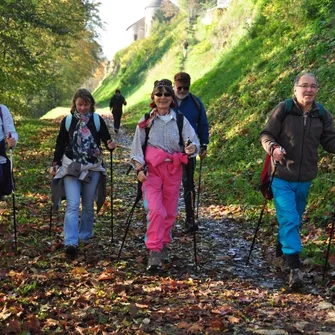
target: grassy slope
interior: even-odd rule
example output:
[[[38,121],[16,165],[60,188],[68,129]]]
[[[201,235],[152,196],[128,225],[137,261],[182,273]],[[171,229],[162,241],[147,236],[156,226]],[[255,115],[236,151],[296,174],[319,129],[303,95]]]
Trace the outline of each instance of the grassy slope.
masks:
[[[295,76],[303,70],[314,71],[322,84],[318,99],[330,110],[334,109],[332,80],[335,70],[333,54],[335,46],[335,41],[333,36],[334,23],[329,12],[331,1],[309,2],[307,6],[304,0],[296,1],[293,6],[292,1],[236,0],[227,11],[216,11],[212,25],[206,26],[201,24],[200,20],[187,26],[187,19],[181,15],[174,23],[155,27],[156,34],[144,41],[138,41],[117,55],[117,61],[121,64],[121,68],[116,76],[107,78],[95,93],[97,100],[102,106],[106,106],[113,91],[119,86],[126,94],[129,102],[125,115],[125,122],[131,129],[147,107],[153,81],[165,77],[172,79],[175,72],[183,69],[192,75],[192,91],[200,96],[207,107],[211,128],[210,158],[207,160],[204,181],[221,203],[228,204],[242,205],[245,215],[250,214],[254,218],[253,207],[261,204],[263,200],[257,189],[264,153],[258,142],[258,136],[268,114],[274,106],[284,99],[292,95],[292,83]],[[331,205],[324,200],[332,185],[328,173],[331,159],[327,156],[322,158],[324,173],[320,173],[311,191],[310,204],[314,215],[318,218],[328,214],[327,209]],[[189,53],[185,61],[181,57],[181,43],[186,36],[190,42]]]

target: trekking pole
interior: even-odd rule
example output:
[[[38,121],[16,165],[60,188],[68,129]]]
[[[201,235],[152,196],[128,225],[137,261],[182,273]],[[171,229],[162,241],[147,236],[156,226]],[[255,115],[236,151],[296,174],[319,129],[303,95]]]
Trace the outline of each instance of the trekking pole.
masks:
[[[51,236],[52,224],[52,218],[53,220],[52,211],[52,204],[50,205],[49,220],[49,236]]]
[[[203,159],[200,159],[199,176],[198,180],[198,184],[197,201],[197,206],[196,217],[198,220],[199,216],[199,211],[200,197],[201,185],[202,169],[202,165]]]
[[[14,187],[13,167],[13,151],[12,147],[9,148],[10,154],[10,171],[11,175],[12,193],[12,211],[13,215],[14,233],[14,241],[15,249],[17,252],[17,233],[16,214],[15,195],[14,189],[15,185]],[[8,138],[11,138],[12,136],[10,132],[9,131]]]
[[[194,226],[193,228],[193,244],[194,254],[195,266],[195,270],[196,272],[198,268],[197,259],[197,255],[196,238],[196,230]],[[194,193],[195,192],[191,191],[191,203],[194,204]],[[193,224],[195,227],[194,212],[194,205],[193,208]]]
[[[263,205],[259,219],[257,224],[255,230],[252,242],[246,263],[247,266],[249,263],[249,261],[256,239],[259,228],[262,221],[263,214],[266,207],[267,201],[268,201],[267,197],[265,197]],[[277,164],[275,161],[275,167],[270,179],[270,182],[267,190],[268,192],[271,188],[274,177],[277,168]]]
[[[138,182],[137,187],[137,195],[133,205],[127,217],[126,222],[126,228],[122,241],[120,249],[119,248],[118,259],[119,259],[125,242],[131,222],[135,208],[138,203],[142,197],[142,193],[141,189],[142,183],[140,182]]]
[[[196,272],[198,267],[197,260],[197,255],[196,236],[195,222],[194,203],[195,198],[194,195],[194,190],[193,175],[191,170],[190,169],[190,165],[188,164],[186,164],[186,168],[187,180],[189,184],[192,182],[190,194],[191,198],[192,214],[193,218],[192,223],[193,221],[193,242],[194,256],[195,266],[195,270]],[[186,146],[190,145],[191,143],[190,139],[187,140]]]
[[[140,185],[138,181],[137,188],[137,196],[133,205],[127,217],[126,222],[126,228],[125,233],[123,237],[120,249],[119,248],[118,259],[119,259],[125,242],[126,236],[127,236],[130,225],[134,210],[141,197],[141,191],[139,188]],[[126,172],[126,175],[128,175],[132,169],[133,168],[131,164]]]
[[[335,213],[334,211],[333,215],[331,228],[329,240],[326,254],[325,261],[324,269],[323,274],[323,283],[325,280],[328,264],[328,262],[329,256],[331,243],[333,236],[334,232],[335,218]]]
[[[114,240],[114,234],[113,213],[113,187],[114,189],[113,180],[113,153],[114,152],[110,151],[110,169],[111,193],[110,197],[111,203],[110,211],[111,223],[111,241],[113,244]]]
[[[50,206],[49,219],[49,236],[51,236],[52,227],[53,215],[53,206],[52,202]],[[57,170],[56,166],[57,164],[57,163],[53,162],[52,169],[55,174]]]

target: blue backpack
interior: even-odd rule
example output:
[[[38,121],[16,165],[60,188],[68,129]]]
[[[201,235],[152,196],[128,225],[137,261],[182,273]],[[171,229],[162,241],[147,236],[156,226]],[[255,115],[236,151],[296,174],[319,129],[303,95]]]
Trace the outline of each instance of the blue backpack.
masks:
[[[93,113],[93,118],[95,127],[97,132],[101,131],[100,130],[100,119],[99,114],[95,113]],[[68,114],[66,117],[65,123],[65,127],[68,132],[70,128],[72,120],[72,114]]]

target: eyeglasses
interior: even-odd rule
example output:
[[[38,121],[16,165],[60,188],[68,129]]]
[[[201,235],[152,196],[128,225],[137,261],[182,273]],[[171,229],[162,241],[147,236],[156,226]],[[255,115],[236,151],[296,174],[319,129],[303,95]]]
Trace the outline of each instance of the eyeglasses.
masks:
[[[311,85],[305,84],[301,84],[303,85],[297,85],[295,86],[300,87],[306,89],[310,88],[310,89],[314,90],[318,88],[317,85],[313,84]]]
[[[180,86],[176,88],[178,89],[176,90],[181,91],[183,88],[183,90],[188,91],[189,90],[189,86]]]
[[[158,97],[162,97],[164,94],[164,97],[171,97],[171,94],[167,92],[162,93],[158,92],[158,93],[153,94]]]

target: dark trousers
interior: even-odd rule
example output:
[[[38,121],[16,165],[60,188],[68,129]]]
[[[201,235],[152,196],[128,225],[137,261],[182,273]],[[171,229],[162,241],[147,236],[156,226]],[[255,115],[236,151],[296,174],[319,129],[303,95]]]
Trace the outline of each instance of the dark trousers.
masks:
[[[196,193],[195,195],[195,188],[194,175],[196,164],[196,157],[189,157],[188,163],[187,165],[183,165],[183,171],[182,182],[184,190],[184,198],[186,214],[186,219],[195,217],[194,216],[195,200]]]
[[[114,129],[117,129],[117,131],[120,127],[121,120],[122,114],[122,110],[117,110],[113,109],[112,111],[114,122]]]

